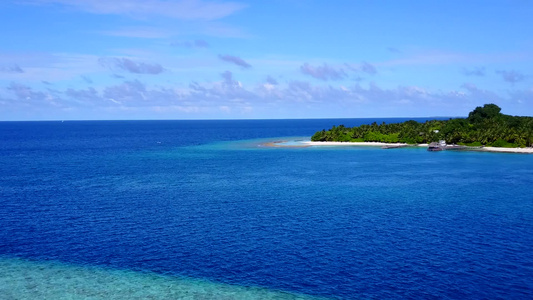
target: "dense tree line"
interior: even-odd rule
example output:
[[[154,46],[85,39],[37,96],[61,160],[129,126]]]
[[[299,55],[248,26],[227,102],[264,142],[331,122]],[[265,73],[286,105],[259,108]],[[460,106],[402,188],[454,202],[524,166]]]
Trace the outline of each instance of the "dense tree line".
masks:
[[[518,147],[533,147],[533,117],[523,117],[500,114],[501,108],[494,104],[487,104],[482,107],[478,107],[469,114],[467,118],[460,118],[445,120],[431,120],[421,123],[412,120],[401,123],[383,124],[374,123],[350,128],[342,125],[333,127],[329,130],[323,130],[315,133],[310,140],[315,141],[375,142],[398,143],[414,144],[435,142],[443,139],[449,144],[455,144],[473,146]]]

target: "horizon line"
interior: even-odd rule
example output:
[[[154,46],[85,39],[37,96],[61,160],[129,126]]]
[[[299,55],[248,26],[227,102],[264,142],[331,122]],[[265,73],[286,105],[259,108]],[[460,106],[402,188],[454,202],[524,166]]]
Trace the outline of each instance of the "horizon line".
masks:
[[[434,118],[466,118],[466,116],[435,116],[415,117],[411,116],[409,117],[346,117],[304,118],[229,118],[225,119],[223,118],[219,119],[215,118],[211,119],[208,118],[204,119],[55,119],[33,120],[0,120],[0,122],[64,122],[93,121],[237,121],[270,120],[338,120],[361,119],[406,119],[413,118],[411,119]]]

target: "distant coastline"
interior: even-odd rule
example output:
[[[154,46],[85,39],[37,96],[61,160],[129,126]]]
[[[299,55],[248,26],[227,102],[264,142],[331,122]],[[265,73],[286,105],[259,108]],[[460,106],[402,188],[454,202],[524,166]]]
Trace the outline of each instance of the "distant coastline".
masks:
[[[428,144],[416,144],[394,143],[368,142],[324,142],[310,141],[301,142],[305,145],[312,146],[377,146],[381,147],[386,146],[403,146],[424,147],[428,147]],[[464,150],[465,151],[472,151],[493,152],[516,153],[520,153],[533,154],[533,147],[519,148],[513,148],[491,147],[481,147],[479,148]]]
[[[428,144],[417,144],[395,143],[369,142],[349,142],[327,141],[296,141],[278,140],[261,144],[261,146],[266,147],[289,148],[301,148],[317,146],[327,146],[344,147],[348,146],[375,147],[399,147],[397,148],[406,147],[428,147]],[[461,151],[498,152],[501,153],[514,153],[533,154],[533,147],[519,148],[488,147],[480,147],[478,148],[473,148]]]
[[[379,147],[386,146],[417,146],[426,147],[429,145],[427,144],[414,144],[398,143],[394,143],[372,142],[350,142],[328,141],[306,141],[302,143],[310,146],[381,146]]]
[[[519,150],[523,148],[533,148],[533,117],[525,116],[514,116],[501,114],[501,108],[494,104],[486,104],[482,107],[476,107],[467,117],[447,120],[427,120],[423,123],[411,120],[400,123],[385,123],[379,124],[375,122],[353,127],[345,127],[344,125],[334,126],[330,129],[318,131],[311,137],[311,141],[320,142],[377,142],[394,144],[398,143],[413,144],[427,144],[436,143],[430,149],[437,151],[444,150],[445,144],[458,146],[446,147],[446,150],[479,150],[505,152],[531,153],[529,150]]]

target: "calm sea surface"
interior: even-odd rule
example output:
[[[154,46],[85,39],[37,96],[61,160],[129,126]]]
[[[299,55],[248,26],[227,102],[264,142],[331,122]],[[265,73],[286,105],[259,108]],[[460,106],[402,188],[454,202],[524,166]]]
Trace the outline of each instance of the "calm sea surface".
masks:
[[[287,137],[308,139],[315,131],[342,124],[351,126],[374,122],[405,121],[401,119],[346,119],[338,120],[144,121],[0,122],[0,299],[148,299],[305,299],[313,297],[336,299],[525,299],[533,297],[533,155],[444,151],[436,153],[417,148],[384,150],[372,147],[347,147],[271,148],[259,146],[262,142]]]

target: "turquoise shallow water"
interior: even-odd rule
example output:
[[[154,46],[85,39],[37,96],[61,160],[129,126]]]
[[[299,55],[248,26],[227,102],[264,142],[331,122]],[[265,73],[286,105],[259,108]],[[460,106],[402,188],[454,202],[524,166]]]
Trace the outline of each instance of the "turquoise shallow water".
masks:
[[[0,298],[5,300],[18,299],[142,299],[219,299],[223,300],[238,299],[261,300],[276,299],[310,300],[318,298],[259,288],[234,286],[216,283],[203,280],[179,278],[152,273],[145,273],[125,270],[107,269],[99,267],[76,266],[55,262],[38,262],[19,259],[12,259],[2,258],[0,262]]]
[[[344,123],[347,127],[374,120],[346,120],[170,121],[30,122],[0,122],[0,251],[3,273],[15,276],[1,293],[16,298],[23,285],[35,290],[59,291],[56,296],[71,297],[66,287],[78,271],[82,279],[77,280],[81,290],[90,290],[106,276],[115,276],[121,290],[109,287],[117,298],[154,290],[160,299],[166,297],[157,282],[168,282],[170,295],[188,284],[192,290],[218,289],[254,294],[270,293],[287,297],[304,294],[337,299],[407,299],[434,298],[459,299],[523,299],[532,297],[533,259],[533,155],[444,151],[435,154],[420,148],[382,150],[378,147],[342,147],[272,148],[259,146],[266,140],[290,140],[283,137],[310,136],[314,131]],[[198,294],[199,300],[212,294]]]

